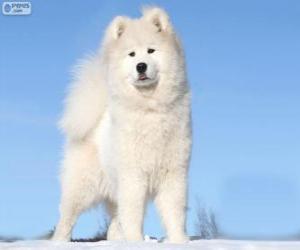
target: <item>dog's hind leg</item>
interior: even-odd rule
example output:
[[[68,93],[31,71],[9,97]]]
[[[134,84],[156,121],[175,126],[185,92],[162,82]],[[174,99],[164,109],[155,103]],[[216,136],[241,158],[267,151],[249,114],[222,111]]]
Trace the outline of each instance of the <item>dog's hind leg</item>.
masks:
[[[102,195],[99,188],[103,177],[98,161],[96,149],[94,145],[90,143],[78,143],[70,146],[66,149],[65,158],[63,163],[62,182],[62,194],[60,208],[60,219],[58,223],[52,239],[60,241],[69,241],[71,238],[72,229],[77,219],[82,212],[100,202],[102,198]]]
[[[70,241],[71,239],[71,235],[72,229],[76,221],[80,214],[83,210],[82,208],[71,202],[62,201],[60,208],[60,219],[56,227],[55,232],[52,238],[52,240],[59,241]]]
[[[110,224],[108,228],[107,235],[107,240],[120,240],[124,239],[119,220],[117,214],[117,204],[111,201],[106,201],[106,203],[105,203],[107,211],[111,218]]]

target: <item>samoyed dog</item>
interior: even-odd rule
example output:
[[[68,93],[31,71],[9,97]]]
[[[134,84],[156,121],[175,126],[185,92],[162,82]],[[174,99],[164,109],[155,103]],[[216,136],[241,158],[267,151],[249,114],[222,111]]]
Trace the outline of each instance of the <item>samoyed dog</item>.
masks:
[[[66,136],[66,142],[61,177],[62,192],[60,208],[60,218],[53,237],[54,240],[70,241],[72,229],[79,215],[84,211],[100,203],[106,207],[111,219],[107,234],[108,240],[143,241],[143,222],[146,204],[149,199],[153,199],[161,216],[169,242],[180,243],[188,240],[185,229],[187,193],[187,172],[189,163],[191,144],[190,105],[190,94],[186,76],[185,64],[183,51],[166,12],[159,7],[144,8],[142,17],[135,19],[123,16],[116,17],[108,27],[99,53],[82,62],[75,70],[76,76],[67,98],[65,110],[60,124]]]

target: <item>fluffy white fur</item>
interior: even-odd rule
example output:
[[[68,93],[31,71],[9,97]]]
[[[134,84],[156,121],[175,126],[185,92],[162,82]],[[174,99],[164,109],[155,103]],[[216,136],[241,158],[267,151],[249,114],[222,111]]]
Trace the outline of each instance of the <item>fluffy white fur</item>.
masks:
[[[190,96],[186,78],[183,51],[166,13],[161,8],[148,8],[143,11],[143,16],[137,20],[126,17],[116,17],[108,27],[100,52],[82,63],[76,70],[76,79],[67,97],[65,111],[60,124],[67,138],[61,175],[62,193],[60,208],[60,218],[53,239],[58,240],[70,240],[72,229],[79,215],[87,209],[103,201],[111,217],[108,235],[109,240],[125,239],[131,241],[143,240],[143,222],[145,207],[148,199],[153,198],[161,216],[169,241],[179,243],[188,240],[185,231],[187,188],[187,173],[190,155],[191,141],[190,114]],[[141,62],[147,63],[147,79],[141,81],[135,65]],[[154,49],[154,53],[149,53],[148,48]],[[135,56],[128,56],[133,51]]]

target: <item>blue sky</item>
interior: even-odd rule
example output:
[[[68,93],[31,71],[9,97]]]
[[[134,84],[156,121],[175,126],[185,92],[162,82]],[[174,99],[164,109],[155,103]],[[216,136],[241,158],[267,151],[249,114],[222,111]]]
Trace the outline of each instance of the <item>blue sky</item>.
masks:
[[[139,8],[145,4],[155,4],[163,7],[168,11],[185,47],[189,78],[193,94],[193,137],[194,141],[190,172],[189,190],[188,232],[193,235],[197,196],[215,212],[221,229],[228,234],[240,237],[254,236],[263,237],[279,237],[300,233],[300,59],[300,1],[257,1],[207,1],[99,1],[95,0],[83,1],[42,1],[32,0],[32,16],[0,16],[0,197],[0,235],[17,235],[33,237],[53,228],[58,218],[59,188],[58,175],[63,139],[55,125],[62,109],[62,102],[70,77],[70,69],[77,59],[98,48],[105,27],[115,15],[139,16]],[[102,220],[100,210],[93,210],[81,216],[74,232],[75,236],[93,236]],[[145,229],[146,233],[157,236],[164,234],[155,211],[151,205],[147,215]]]

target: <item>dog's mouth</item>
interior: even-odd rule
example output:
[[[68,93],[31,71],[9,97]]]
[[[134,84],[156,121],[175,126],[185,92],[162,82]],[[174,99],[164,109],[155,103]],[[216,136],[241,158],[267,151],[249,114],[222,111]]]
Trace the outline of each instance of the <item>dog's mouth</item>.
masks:
[[[139,73],[138,80],[140,81],[144,81],[150,79],[150,77],[149,79],[145,73],[141,73],[140,75]]]
[[[152,87],[157,85],[157,78],[148,77],[146,73],[142,73],[138,75],[136,79],[133,83],[134,86],[140,89],[141,88],[152,88]]]

